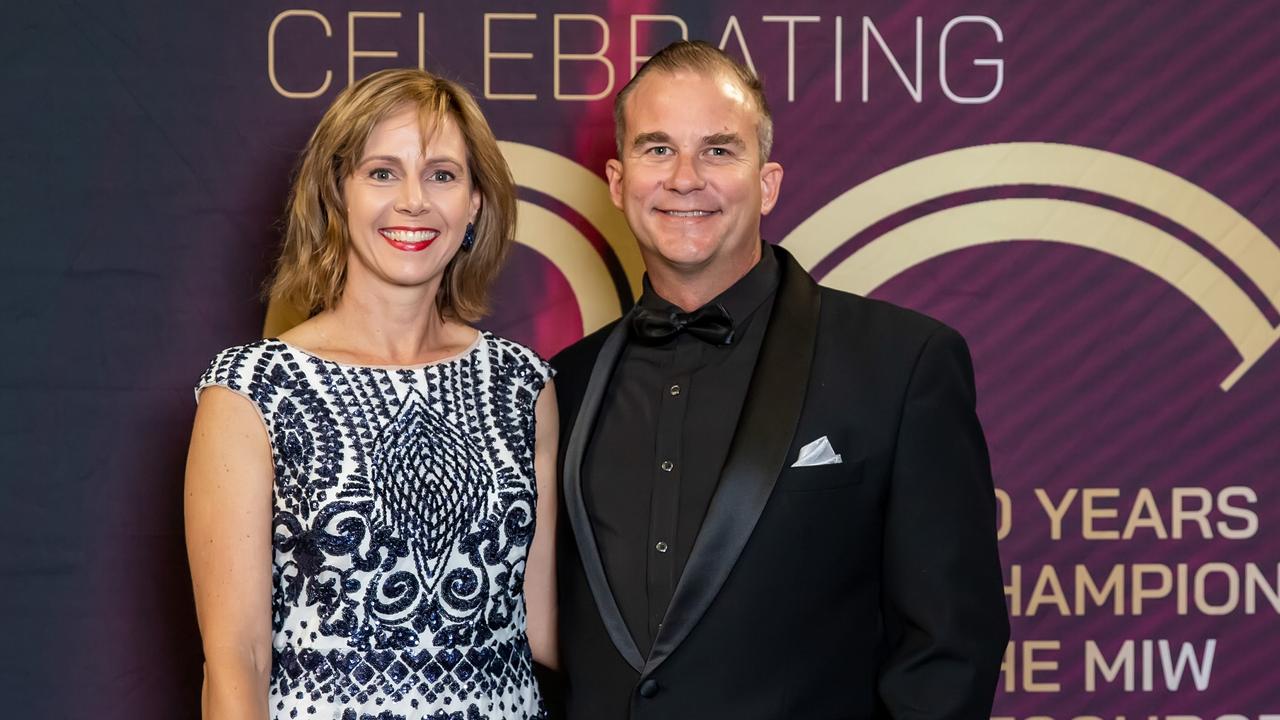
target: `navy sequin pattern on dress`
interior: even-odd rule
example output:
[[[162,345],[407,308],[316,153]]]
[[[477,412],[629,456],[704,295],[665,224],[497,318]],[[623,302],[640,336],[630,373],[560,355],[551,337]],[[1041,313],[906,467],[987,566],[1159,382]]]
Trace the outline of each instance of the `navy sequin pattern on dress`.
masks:
[[[274,339],[227,349],[217,356],[196,387],[223,386],[248,398],[260,412],[270,440],[274,466],[272,629],[273,649],[269,704],[273,718],[315,718],[341,720],[465,720],[546,717],[532,671],[522,591],[526,557],[534,529],[534,404],[550,373],[549,365],[528,348],[484,332],[462,356],[415,368],[369,367],[326,360]]]

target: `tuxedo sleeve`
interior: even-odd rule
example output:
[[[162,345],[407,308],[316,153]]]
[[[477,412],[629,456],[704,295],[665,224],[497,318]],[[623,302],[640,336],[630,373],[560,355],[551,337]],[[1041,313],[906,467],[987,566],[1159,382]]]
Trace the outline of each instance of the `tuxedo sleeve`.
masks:
[[[882,615],[887,646],[878,686],[881,701],[893,719],[976,719],[989,717],[999,666],[1009,634],[995,534],[995,500],[988,453],[976,412],[973,369],[966,343],[957,332],[939,325],[921,347],[905,393],[885,514],[883,557]]]

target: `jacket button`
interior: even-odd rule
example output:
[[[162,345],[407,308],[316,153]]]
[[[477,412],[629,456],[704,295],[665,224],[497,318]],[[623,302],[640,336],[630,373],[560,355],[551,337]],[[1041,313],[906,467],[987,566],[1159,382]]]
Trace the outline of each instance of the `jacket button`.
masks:
[[[659,690],[659,685],[656,680],[650,678],[642,682],[639,687],[639,694],[645,698],[652,698],[658,694]]]

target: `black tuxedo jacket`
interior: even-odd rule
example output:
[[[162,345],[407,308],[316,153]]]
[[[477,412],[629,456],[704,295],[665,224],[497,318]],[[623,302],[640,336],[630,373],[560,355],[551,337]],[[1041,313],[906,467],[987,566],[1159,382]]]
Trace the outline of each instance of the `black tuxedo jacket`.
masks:
[[[626,322],[612,324],[567,349],[554,359],[561,422],[562,518],[558,547],[560,648],[567,716],[572,720],[648,719],[987,718],[1008,630],[994,526],[994,494],[985,442],[975,412],[974,378],[967,348],[959,334],[924,315],[818,286],[786,251],[776,248],[782,279],[725,468],[650,655],[640,655],[611,594],[583,501],[580,469],[607,384],[625,341]],[[826,435],[842,464],[792,468],[801,447]]]

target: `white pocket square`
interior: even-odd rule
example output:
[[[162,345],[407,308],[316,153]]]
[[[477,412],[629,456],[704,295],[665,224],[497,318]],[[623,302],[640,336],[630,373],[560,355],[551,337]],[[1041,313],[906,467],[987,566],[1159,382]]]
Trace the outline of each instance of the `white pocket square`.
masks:
[[[841,455],[835,452],[826,436],[823,436],[801,447],[797,461],[790,467],[800,467],[841,464],[842,460]]]

